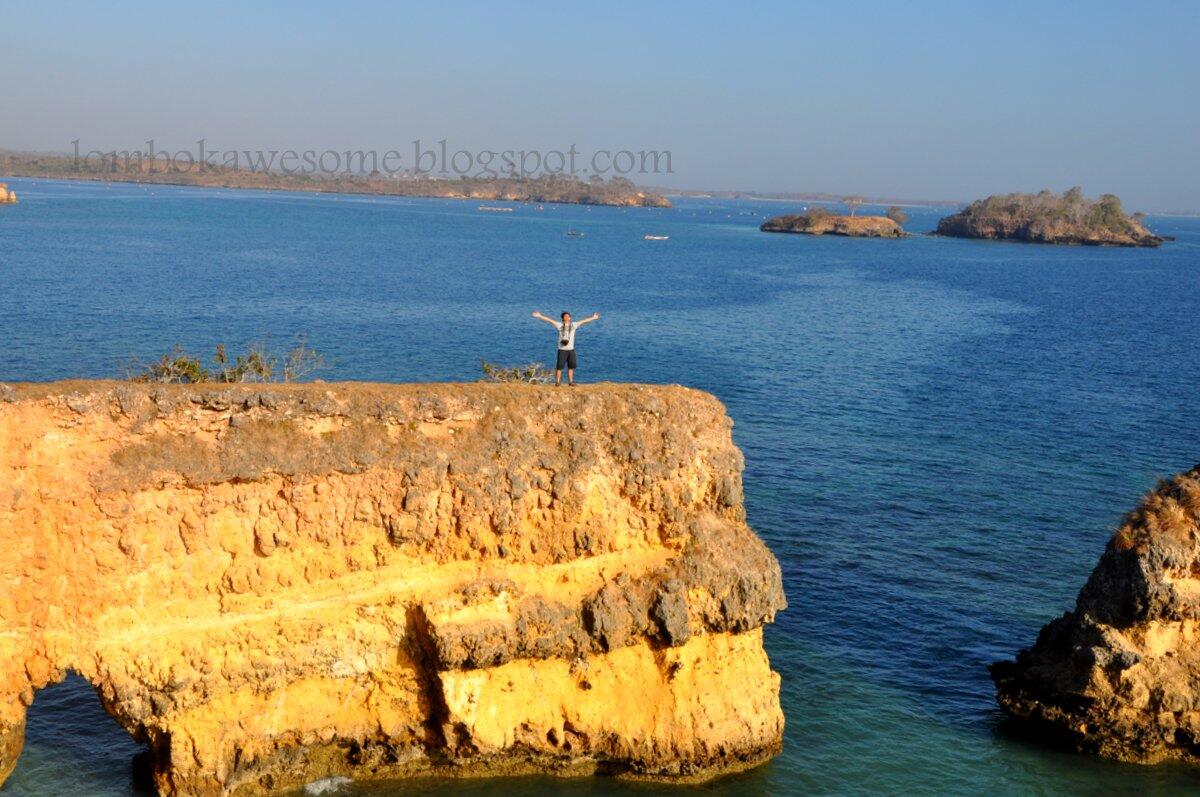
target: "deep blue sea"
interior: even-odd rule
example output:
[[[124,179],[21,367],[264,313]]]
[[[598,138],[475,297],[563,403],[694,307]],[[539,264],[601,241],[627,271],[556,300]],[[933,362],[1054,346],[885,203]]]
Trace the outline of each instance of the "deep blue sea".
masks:
[[[475,381],[481,358],[513,364],[553,358],[554,332],[529,313],[604,315],[579,333],[580,379],[681,383],[711,391],[727,403],[745,459],[748,519],[781,560],[790,607],[765,636],[773,665],[782,675],[787,729],[785,752],[767,767],[697,788],[661,789],[596,780],[438,783],[342,788],[353,795],[932,794],[1200,794],[1200,770],[1112,764],[1022,741],[1005,731],[985,666],[1031,643],[1041,625],[1069,608],[1119,519],[1158,479],[1200,461],[1200,219],[1150,218],[1152,229],[1179,237],[1156,251],[1077,248],[917,237],[885,241],[762,234],[760,222],[797,204],[686,199],[665,210],[520,205],[513,213],[481,213],[474,202],[9,180],[22,203],[0,208],[0,381],[120,376],[133,356],[148,361],[178,343],[199,352],[267,337],[283,349],[299,333],[333,361],[322,379]],[[133,744],[104,712],[90,687],[77,678],[40,692],[31,710],[25,753],[3,793],[42,797],[130,795]],[[909,230],[930,230],[944,211],[910,209]]]

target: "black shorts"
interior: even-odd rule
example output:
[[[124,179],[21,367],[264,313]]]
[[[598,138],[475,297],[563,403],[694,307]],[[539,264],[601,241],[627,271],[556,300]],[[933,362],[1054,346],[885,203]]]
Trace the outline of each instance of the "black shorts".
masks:
[[[564,349],[558,349],[557,353],[556,370],[561,370],[565,367],[574,370],[577,366],[576,350],[572,349],[568,350]]]

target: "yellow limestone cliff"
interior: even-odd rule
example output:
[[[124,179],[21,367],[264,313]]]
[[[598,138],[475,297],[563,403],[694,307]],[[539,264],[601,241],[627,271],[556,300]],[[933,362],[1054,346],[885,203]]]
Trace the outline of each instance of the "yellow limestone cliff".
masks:
[[[154,386],[99,382],[0,385],[0,781],[10,773],[21,750],[25,713],[37,690],[76,670],[96,687],[108,712],[150,750],[156,783],[163,794],[261,794],[336,774],[359,779],[545,772],[697,780],[755,765],[779,751],[783,726],[778,683],[762,647],[762,627],[785,605],[777,561],[746,525],[742,503],[741,462],[723,406],[709,395],[684,388],[602,385],[563,390],[523,385]]]

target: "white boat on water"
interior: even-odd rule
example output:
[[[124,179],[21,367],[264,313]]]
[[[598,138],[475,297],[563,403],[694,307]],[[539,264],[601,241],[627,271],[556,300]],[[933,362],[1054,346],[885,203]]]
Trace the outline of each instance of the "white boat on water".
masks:
[[[669,240],[669,236],[661,235],[652,235],[648,234],[644,236],[644,240],[650,240],[654,241],[663,240]]]
[[[490,206],[480,205],[478,208],[479,211],[502,212],[513,212],[515,209],[511,207],[495,206]]]

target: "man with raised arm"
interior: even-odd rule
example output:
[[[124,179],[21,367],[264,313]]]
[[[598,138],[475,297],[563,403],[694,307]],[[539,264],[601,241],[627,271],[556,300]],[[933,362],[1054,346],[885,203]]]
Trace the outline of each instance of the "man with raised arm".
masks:
[[[600,313],[594,313],[589,317],[576,322],[572,321],[570,313],[565,311],[561,315],[561,323],[554,320],[538,311],[534,311],[531,316],[550,324],[556,328],[558,342],[557,347],[557,356],[555,372],[555,382],[556,386],[561,384],[563,367],[567,368],[569,386],[575,386],[574,373],[577,366],[577,359],[575,349],[575,334],[579,327],[599,319]]]

